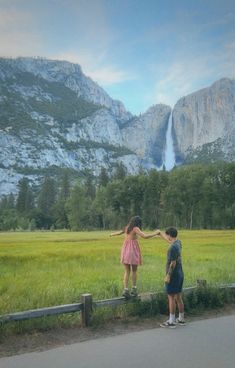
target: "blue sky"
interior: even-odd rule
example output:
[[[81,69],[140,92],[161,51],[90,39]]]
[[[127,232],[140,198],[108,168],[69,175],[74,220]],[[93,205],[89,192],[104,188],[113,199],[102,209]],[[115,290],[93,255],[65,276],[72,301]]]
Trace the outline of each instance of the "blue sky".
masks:
[[[211,84],[222,77],[235,78],[235,0],[229,0],[66,0],[0,0],[0,56],[40,56],[56,59],[66,60],[80,64],[84,73],[100,84],[113,98],[121,100],[127,109],[135,115],[145,111],[153,104],[164,103],[173,106],[179,98]]]

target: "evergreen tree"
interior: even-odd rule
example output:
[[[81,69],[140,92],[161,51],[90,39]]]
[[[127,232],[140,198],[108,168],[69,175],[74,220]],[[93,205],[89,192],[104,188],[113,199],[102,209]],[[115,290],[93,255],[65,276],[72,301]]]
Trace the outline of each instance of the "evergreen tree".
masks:
[[[93,200],[95,197],[96,189],[94,184],[93,181],[94,180],[92,175],[90,174],[88,174],[85,181],[84,185],[85,193],[86,197],[87,197]]]
[[[14,229],[16,229],[18,225],[18,221],[17,214],[15,207],[15,199],[13,194],[11,193],[10,195],[2,197],[0,201],[0,231],[16,230]]]
[[[61,187],[59,193],[58,198],[54,206],[54,212],[55,224],[57,228],[64,228],[64,229],[69,227],[69,223],[67,214],[66,209],[66,201],[68,200],[70,193],[70,186],[69,177],[67,172],[64,172],[62,176],[61,183]]]
[[[89,216],[89,210],[88,201],[85,195],[85,190],[81,187],[82,186],[78,184],[71,190],[71,195],[67,202],[66,207],[68,217],[69,221],[69,225],[72,230],[76,230],[87,229],[89,224],[88,222]]]
[[[38,209],[44,214],[48,216],[52,216],[53,212],[53,207],[55,203],[56,197],[55,183],[53,179],[49,177],[46,177],[42,185],[38,198]]]
[[[106,187],[102,186],[98,188],[95,199],[92,206],[93,218],[93,224],[95,223],[97,228],[104,229],[115,228],[117,223],[115,214],[111,207],[110,208],[109,202],[107,196],[107,191]]]
[[[15,209],[15,198],[13,194],[14,193],[10,193],[10,194],[7,199],[7,208],[11,209]]]
[[[160,173],[155,170],[151,170],[148,175],[144,193],[143,204],[143,222],[149,224],[147,225],[151,228],[155,228],[160,227],[160,203],[161,195],[163,188],[161,187],[160,174]]]
[[[35,220],[37,225],[37,227],[42,228],[48,229],[53,225],[54,221],[54,207],[56,199],[56,194],[55,183],[53,179],[49,177],[46,177],[42,185],[38,198],[38,204],[36,213],[34,215]]]
[[[121,162],[119,163],[117,163],[115,167],[113,178],[115,180],[123,180],[126,176],[127,171],[123,163]]]
[[[27,178],[23,178],[18,182],[19,191],[17,199],[16,206],[18,213],[22,215],[28,215],[31,210],[33,209],[34,205],[34,200],[32,191],[29,185],[29,181]]]
[[[106,187],[109,181],[109,177],[107,171],[103,166],[101,169],[101,170],[100,174],[98,178],[98,185],[101,186]]]
[[[70,192],[70,185],[69,176],[67,171],[65,171],[62,176],[61,183],[61,187],[59,195],[59,198],[62,199],[67,200],[69,198]]]

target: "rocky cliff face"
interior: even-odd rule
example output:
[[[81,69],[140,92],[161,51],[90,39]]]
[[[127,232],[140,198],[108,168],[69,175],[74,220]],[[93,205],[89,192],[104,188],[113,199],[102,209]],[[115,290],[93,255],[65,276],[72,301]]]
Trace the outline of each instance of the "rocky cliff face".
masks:
[[[235,80],[225,79],[221,79],[215,83],[210,87],[189,95],[180,99],[175,106],[173,112],[173,126],[175,141],[175,148],[178,161],[188,161],[189,162],[202,161],[206,162],[215,161],[219,159],[231,161],[235,159]]]
[[[130,173],[138,172],[140,166],[155,167],[162,162],[162,148],[164,144],[164,133],[170,108],[163,105],[153,107],[140,117],[136,117],[127,112],[121,102],[112,100],[104,90],[82,73],[81,68],[77,65],[66,62],[27,58],[0,59],[0,195],[17,191],[17,182],[23,176],[28,176],[32,182],[37,182],[46,171],[50,173],[57,168],[68,168],[77,172],[89,169],[94,175],[98,175],[102,166],[111,171],[117,162],[122,162]]]
[[[121,129],[124,143],[126,147],[135,152],[141,160],[141,164],[148,169],[161,166],[163,162],[167,126],[169,117],[172,109],[168,106],[159,104],[152,107],[148,109],[146,113],[141,116],[137,118],[134,118],[125,124]],[[158,122],[156,125],[156,116]]]

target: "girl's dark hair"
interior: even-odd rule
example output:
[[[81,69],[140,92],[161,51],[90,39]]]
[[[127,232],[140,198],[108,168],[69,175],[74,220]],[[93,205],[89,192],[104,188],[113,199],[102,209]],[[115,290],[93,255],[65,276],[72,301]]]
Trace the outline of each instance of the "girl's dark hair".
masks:
[[[166,229],[165,233],[173,238],[176,238],[178,233],[176,228],[172,227],[171,227],[167,229]]]
[[[135,216],[131,218],[127,226],[126,227],[126,233],[128,234],[132,231],[134,227],[139,227],[141,230],[142,226],[142,221],[140,217],[141,216]]]

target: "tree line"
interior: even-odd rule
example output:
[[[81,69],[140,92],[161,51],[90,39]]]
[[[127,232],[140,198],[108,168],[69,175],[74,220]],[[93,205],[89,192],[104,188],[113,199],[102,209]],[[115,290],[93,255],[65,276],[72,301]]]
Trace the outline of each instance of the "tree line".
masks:
[[[102,168],[99,176],[95,178],[88,172],[85,178],[74,182],[66,171],[59,180],[46,175],[39,187],[35,190],[30,184],[29,180],[25,177],[18,182],[18,193],[16,197],[12,194],[2,197],[0,201],[0,231],[15,230],[19,229],[26,230],[46,229],[44,230],[63,229],[73,230],[114,229],[123,228],[131,216],[138,215],[142,217],[144,228],[154,229],[173,225],[180,228],[193,229],[203,229],[235,228],[235,163],[217,163],[209,165],[193,165],[177,167],[170,172],[153,170],[147,172],[141,171],[136,175],[128,175],[123,164],[118,164],[113,175],[109,176],[107,170]]]

